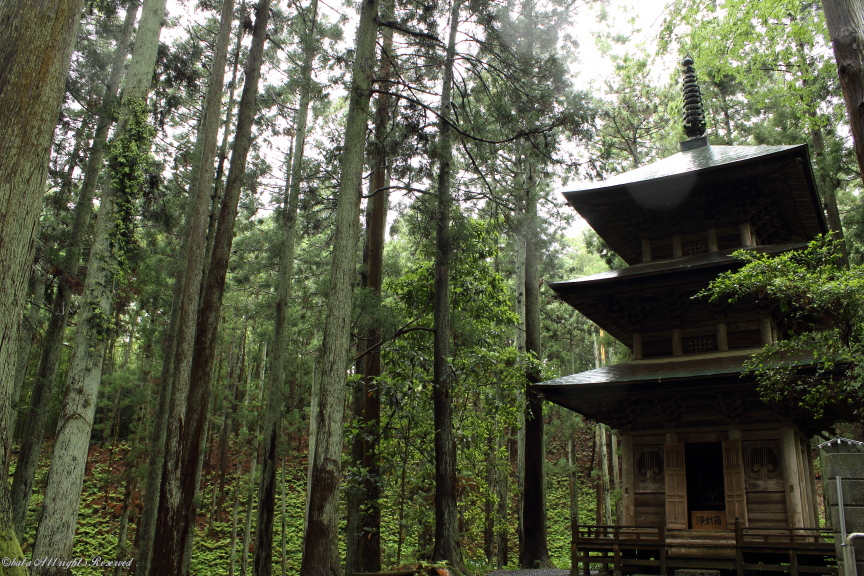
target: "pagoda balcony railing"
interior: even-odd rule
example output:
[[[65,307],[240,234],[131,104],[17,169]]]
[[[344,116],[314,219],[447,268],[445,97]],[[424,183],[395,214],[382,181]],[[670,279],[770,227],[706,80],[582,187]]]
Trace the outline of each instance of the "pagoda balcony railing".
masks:
[[[751,576],[760,573],[785,573],[791,576],[824,575],[838,575],[833,531],[819,528],[756,528],[744,527],[737,521],[733,531],[671,530],[664,527],[611,526],[574,524],[571,551],[571,576],[588,576],[593,571],[612,576],[651,573],[666,576],[676,569],[720,570],[727,574],[734,573],[738,576]]]

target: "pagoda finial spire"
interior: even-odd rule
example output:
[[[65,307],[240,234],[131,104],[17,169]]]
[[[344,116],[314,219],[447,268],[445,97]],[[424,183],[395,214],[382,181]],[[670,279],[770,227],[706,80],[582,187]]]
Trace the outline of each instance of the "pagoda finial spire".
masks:
[[[684,118],[683,127],[688,140],[681,142],[681,150],[684,151],[707,146],[707,139],[704,135],[706,126],[701,94],[693,64],[693,59],[688,56],[681,62],[684,69],[683,84]]]

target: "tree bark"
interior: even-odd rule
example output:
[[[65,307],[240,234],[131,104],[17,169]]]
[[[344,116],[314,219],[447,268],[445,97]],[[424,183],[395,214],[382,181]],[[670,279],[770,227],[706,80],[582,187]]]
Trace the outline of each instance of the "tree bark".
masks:
[[[540,256],[538,210],[538,192],[533,162],[526,157],[524,167],[525,171],[526,211],[525,303],[526,351],[532,358],[532,365],[526,375],[529,383],[525,393],[526,400],[524,466],[520,469],[524,477],[521,499],[521,523],[519,565],[523,568],[554,568],[548,553],[546,518],[544,421],[542,400],[531,385],[542,380],[539,370],[539,364],[542,358],[539,290],[541,281],[538,272]]]
[[[453,0],[451,7],[449,35],[443,74],[443,83],[439,111],[440,117],[437,150],[439,160],[436,229],[436,245],[433,313],[434,342],[433,365],[433,391],[435,466],[435,543],[432,561],[446,561],[457,571],[462,571],[463,563],[459,535],[456,493],[456,450],[453,426],[452,389],[454,382],[454,375],[450,360],[452,356],[449,289],[452,248],[451,213],[453,202],[451,187],[453,154],[453,133],[450,123],[455,52],[461,1]]]
[[[380,346],[384,334],[377,313],[367,320],[359,350],[375,348],[363,355],[357,365],[362,381],[355,392],[354,413],[359,420],[360,431],[355,439],[352,454],[354,465],[364,470],[361,480],[350,487],[347,497],[346,572],[381,572],[381,551],[380,466],[378,453],[381,403],[378,379],[382,372]],[[374,139],[370,147],[370,163],[372,167],[366,211],[366,229],[360,285],[371,292],[373,307],[380,303],[383,275],[383,259],[388,206],[387,135],[391,113],[391,96],[379,93],[376,100]],[[382,32],[382,44],[378,77],[386,92],[392,71],[391,57],[393,30],[386,27]],[[382,19],[389,20],[392,14],[392,0],[386,0],[382,5]]]
[[[288,313],[293,273],[296,238],[296,224],[310,99],[312,66],[315,55],[315,29],[317,17],[317,0],[312,0],[310,25],[303,38],[304,56],[301,72],[301,87],[295,126],[294,146],[288,165],[289,176],[286,182],[284,209],[284,236],[280,255],[273,341],[273,357],[266,392],[266,403],[262,442],[263,452],[255,548],[254,569],[255,576],[270,576],[272,569],[272,557],[273,531],[278,453],[278,440],[281,435],[281,426],[285,408],[284,393],[288,361],[289,330]]]
[[[257,110],[257,93],[270,10],[270,0],[261,0],[258,5],[246,70],[229,173],[219,217],[210,266],[203,289],[195,330],[189,325],[182,339],[178,336],[162,479],[160,490],[157,529],[153,550],[152,572],[156,574],[184,575],[184,551],[194,532],[194,500],[197,489],[196,468],[206,421],[222,298],[230,253],[240,191],[245,173],[254,117]],[[193,281],[201,278],[200,266],[191,260],[184,281],[183,308],[190,302],[186,317],[193,320],[199,305],[195,294],[201,287]],[[206,211],[201,210],[199,240],[205,237],[204,222]],[[224,19],[219,35],[230,26]],[[203,255],[205,244],[201,241],[198,247]],[[182,312],[180,325],[185,325]],[[224,44],[227,48],[227,31]]]
[[[106,346],[113,330],[111,325],[113,292],[119,263],[124,255],[123,243],[113,241],[120,237],[117,229],[116,195],[123,193],[116,187],[122,178],[112,174],[110,185],[105,187],[97,219],[97,225],[88,263],[88,271],[66,386],[66,392],[58,425],[43,507],[34,547],[34,556],[42,557],[69,558],[72,548],[92,426]],[[123,168],[127,169],[142,161],[141,155],[149,149],[146,118],[143,112],[153,75],[159,38],[165,11],[165,0],[146,0],[142,9],[142,15],[123,94],[118,125],[113,141],[120,148],[135,150],[135,155],[118,152],[122,156]],[[62,574],[62,569],[56,567],[38,567],[33,574]]]
[[[860,172],[864,176],[864,3],[860,0],[822,0],[823,9],[837,64],[839,78],[847,110],[850,128],[853,138],[854,148]]]
[[[117,91],[120,85],[138,10],[138,0],[133,0],[128,5],[103,96],[102,108],[96,121],[96,130],[84,170],[84,176],[75,206],[74,218],[69,246],[60,265],[61,270],[42,346],[35,378],[30,396],[29,415],[25,421],[12,484],[12,517],[19,539],[24,532],[24,522],[26,518],[36,472],[36,465],[45,435],[45,425],[54,385],[72,300],[71,279],[77,276],[83,248],[93,210],[93,199],[105,156],[105,145],[108,141],[108,131],[113,121],[114,107],[117,103]]]
[[[330,576],[342,573],[338,547],[339,525],[339,490],[344,432],[343,431],[352,300],[359,219],[359,210],[365,139],[375,59],[375,43],[378,25],[378,0],[363,0],[356,38],[356,47],[341,163],[341,175],[335,220],[327,315],[324,329],[321,358],[321,375],[318,386],[318,400],[311,413],[310,434],[310,492],[307,501],[306,522],[300,576]]]
[[[0,127],[4,136],[0,141],[0,247],[0,348],[0,441],[3,445],[0,462],[8,463],[10,447],[11,400],[19,342],[18,332],[33,259],[35,233],[42,203],[52,136],[59,113],[83,0],[64,0],[24,2],[0,0],[0,26],[4,32],[0,44]],[[10,496],[7,482],[0,484],[0,557],[21,557],[20,545],[12,527]],[[10,568],[7,573],[26,573],[24,569]]]

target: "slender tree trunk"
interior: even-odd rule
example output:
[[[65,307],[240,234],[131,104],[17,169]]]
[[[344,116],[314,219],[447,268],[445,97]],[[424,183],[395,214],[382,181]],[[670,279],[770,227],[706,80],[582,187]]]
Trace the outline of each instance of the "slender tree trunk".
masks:
[[[127,532],[129,520],[129,513],[133,488],[132,487],[133,484],[131,475],[127,475],[121,514],[120,522],[118,530],[118,541],[116,559],[119,561],[126,561]],[[119,566],[115,566],[112,572],[112,576],[121,576],[123,567]]]
[[[603,425],[599,425],[600,429],[600,452],[599,457],[601,461],[601,476],[603,487],[603,505],[605,522],[610,525],[614,523],[614,518],[612,512],[612,489],[610,469],[609,438],[609,431],[607,426]]]
[[[618,455],[618,436],[615,430],[609,428],[610,446],[610,463],[612,471],[611,475],[612,479],[612,494],[617,496],[612,504],[614,508],[612,516],[616,524],[620,524],[621,518],[620,508],[621,506],[621,480],[620,461]]]
[[[255,492],[255,479],[257,463],[257,458],[253,458],[249,478],[246,499],[246,504],[245,508],[246,512],[243,540],[243,550],[241,558],[241,568],[240,572],[241,576],[246,576],[249,564],[249,546],[251,541],[252,535],[253,516],[255,513],[253,505]],[[270,561],[269,556],[266,560]]]
[[[364,470],[361,481],[349,488],[347,500],[346,572],[381,572],[381,550],[380,467],[378,453],[381,405],[379,383],[382,369],[380,349],[383,333],[378,315],[374,314],[367,324],[359,349],[374,349],[363,355],[357,365],[363,380],[355,392],[355,415],[359,420],[360,431],[352,448],[354,464]],[[374,140],[370,147],[370,163],[372,167],[366,213],[366,230],[361,278],[361,285],[372,293],[374,306],[380,302],[383,274],[383,259],[388,205],[387,134],[391,118],[391,96],[379,93],[376,102]],[[392,29],[386,27],[382,32],[382,46],[378,76],[386,92],[392,72]],[[382,2],[382,19],[391,19],[393,11],[392,0]]]
[[[343,430],[352,300],[359,217],[360,190],[364,157],[364,148],[375,59],[375,45],[378,23],[378,0],[364,0],[361,5],[343,150],[341,161],[341,177],[336,211],[328,301],[321,356],[321,375],[318,387],[318,401],[310,416],[314,435],[310,434],[310,492],[307,500],[306,525],[300,574],[304,576],[328,576],[342,574],[338,548],[339,512],[339,490],[344,432]]]
[[[509,481],[510,464],[506,456],[510,430],[506,429],[497,437],[497,451],[506,455],[504,459],[498,466],[496,485],[497,511],[496,555],[497,569],[503,569],[509,562],[508,536],[509,504]]]
[[[240,463],[238,462],[233,496],[234,496],[232,512],[232,527],[229,560],[229,576],[234,576],[237,540],[239,509],[239,497],[241,490],[241,484]]]
[[[484,554],[489,565],[493,565],[496,559],[495,545],[496,510],[494,496],[497,485],[497,465],[495,447],[495,442],[492,434],[490,433],[487,438],[486,476],[487,482],[487,493],[484,498],[484,528],[483,532],[484,550]]]
[[[287,505],[286,482],[286,470],[287,462],[284,456],[282,460],[281,477],[281,555],[280,553],[281,576],[286,576],[287,570]]]
[[[456,493],[456,450],[453,426],[452,389],[454,382],[454,375],[450,360],[452,356],[449,295],[452,246],[451,213],[453,202],[451,189],[453,153],[453,132],[449,122],[451,115],[451,96],[455,56],[456,36],[458,30],[461,0],[453,0],[450,15],[450,25],[439,113],[441,117],[437,147],[439,162],[436,231],[436,247],[433,314],[434,344],[433,370],[434,374],[433,399],[435,439],[435,545],[432,561],[446,560],[456,571],[461,571],[463,566],[459,534]]]
[[[254,576],[270,576],[272,569],[273,524],[275,501],[276,467],[278,460],[278,440],[281,435],[281,425],[284,412],[284,396],[288,359],[289,335],[288,310],[291,293],[296,237],[296,224],[299,201],[301,175],[311,90],[311,74],[315,51],[315,28],[317,17],[317,0],[312,0],[310,26],[304,37],[304,59],[302,69],[300,98],[295,125],[294,149],[290,155],[292,161],[288,163],[289,176],[286,182],[286,196],[284,206],[284,234],[277,281],[276,315],[274,321],[274,350],[270,375],[267,381],[266,406],[262,443],[263,449],[254,563]]]
[[[579,523],[579,495],[578,472],[578,466],[574,448],[574,442],[571,438],[568,442],[567,460],[568,466],[569,510],[570,512],[571,536],[576,536],[577,527]]]
[[[35,231],[41,209],[53,131],[60,109],[83,0],[65,0],[26,2],[2,0],[0,4],[0,26],[4,32],[0,44],[0,127],[4,136],[0,141],[0,241],[0,343],[0,440],[3,444],[0,463],[9,462],[10,443],[11,403],[19,342],[18,332],[33,259]],[[21,549],[12,524],[10,495],[7,481],[0,484],[0,557],[21,558]],[[9,567],[7,574],[24,574],[26,570]]]
[[[46,276],[41,270],[37,259],[33,272],[33,281],[32,298],[27,316],[21,323],[18,358],[16,362],[14,386],[10,403],[16,408],[11,413],[7,433],[14,436],[15,431],[20,434],[20,427],[16,425],[19,408],[21,404],[21,394],[26,376],[33,346],[41,339],[41,334],[37,328],[40,324],[40,317],[43,304],[45,288],[48,281]],[[15,500],[13,494],[12,505],[13,523],[15,518]],[[9,461],[3,463],[3,469],[8,471]],[[22,534],[16,530],[17,538],[21,539]],[[21,449],[19,446],[19,459]],[[13,439],[10,437],[10,445]]]
[[[237,79],[244,29],[244,23],[240,22],[237,27],[235,43],[232,55],[232,74],[228,86],[227,106],[223,123],[223,135],[217,158],[216,172],[212,192],[209,216],[206,249],[203,264],[204,276],[209,268],[209,263],[211,258],[218,220],[224,189],[224,168],[227,157],[231,123],[235,104],[235,95],[237,83]],[[240,12],[245,15],[245,0],[241,0]]]
[[[105,187],[100,205],[95,236],[88,263],[88,272],[68,375],[65,396],[58,425],[41,518],[34,547],[34,556],[68,558],[71,554],[93,419],[102,371],[105,349],[113,329],[110,324],[113,294],[118,267],[125,258],[123,232],[116,232],[118,219],[124,220],[133,216],[124,210],[116,211],[117,194],[123,204],[134,206],[133,190],[140,186],[135,166],[140,164],[150,145],[150,131],[146,117],[146,100],[155,67],[157,46],[165,11],[165,0],[145,0],[141,20],[123,94],[118,125],[113,141],[118,157],[109,186]],[[38,567],[33,574],[61,574],[63,569],[55,567]]]
[[[839,78],[846,105],[853,142],[860,173],[864,176],[864,3],[860,0],[822,0],[823,9],[837,64]]]
[[[533,164],[527,157],[525,161],[526,209],[525,305],[526,351],[531,355],[533,364],[526,375],[529,385],[526,391],[526,403],[524,465],[520,470],[524,476],[523,490],[520,495],[521,505],[520,563],[521,568],[554,568],[548,553],[546,521],[544,420],[542,400],[531,385],[542,380],[538,364],[542,360],[539,293],[540,281],[538,269],[540,260],[537,186]]]
[[[184,575],[183,559],[188,540],[194,536],[194,502],[197,486],[195,471],[206,421],[221,304],[240,192],[251,141],[251,132],[257,105],[257,93],[271,0],[261,0],[257,7],[252,42],[247,63],[229,174],[219,218],[210,265],[202,295],[196,330],[189,329],[188,335],[182,339],[183,352],[179,344],[175,363],[168,429],[166,440],[157,526],[152,564],[154,572],[161,574]],[[200,270],[188,271],[184,284],[184,307],[187,299],[193,303],[187,313],[193,320],[199,304],[193,295],[200,288],[192,280],[193,275],[200,279]],[[193,264],[186,268],[200,268]]]

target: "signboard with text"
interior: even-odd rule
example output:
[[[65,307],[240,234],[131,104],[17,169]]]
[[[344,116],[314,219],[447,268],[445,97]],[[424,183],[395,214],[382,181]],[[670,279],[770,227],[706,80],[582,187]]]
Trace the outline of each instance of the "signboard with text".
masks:
[[[727,530],[726,511],[691,511],[691,529],[696,530]]]

